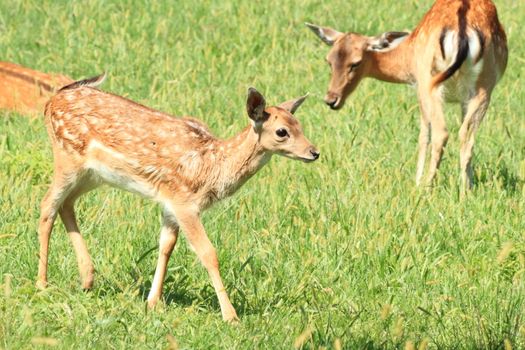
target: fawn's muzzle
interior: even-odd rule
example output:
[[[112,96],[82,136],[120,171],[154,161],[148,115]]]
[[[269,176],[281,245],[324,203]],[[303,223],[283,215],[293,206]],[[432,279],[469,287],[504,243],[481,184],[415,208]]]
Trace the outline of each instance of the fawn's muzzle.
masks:
[[[313,160],[317,160],[320,156],[320,152],[314,148],[313,147],[310,151],[311,156],[312,154]]]

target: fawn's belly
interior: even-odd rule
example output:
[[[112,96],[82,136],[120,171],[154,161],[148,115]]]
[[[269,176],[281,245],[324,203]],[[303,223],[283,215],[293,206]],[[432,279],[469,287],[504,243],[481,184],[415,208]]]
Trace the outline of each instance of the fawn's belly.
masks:
[[[158,188],[153,184],[147,181],[142,177],[135,175],[140,168],[140,164],[136,164],[131,160],[128,159],[122,154],[103,146],[97,142],[92,142],[89,147],[88,156],[86,167],[98,181],[105,183],[113,187],[119,188],[130,192],[135,193],[147,198],[156,198],[158,194]]]
[[[129,192],[135,193],[147,198],[154,198],[157,196],[158,192],[152,185],[138,178],[133,177],[117,168],[117,169],[95,161],[90,161],[88,164],[88,168],[97,179],[98,181]]]

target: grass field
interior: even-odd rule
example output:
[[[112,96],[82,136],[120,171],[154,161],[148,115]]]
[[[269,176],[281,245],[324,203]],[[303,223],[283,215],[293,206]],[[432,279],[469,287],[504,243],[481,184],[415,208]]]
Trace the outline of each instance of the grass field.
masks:
[[[328,49],[302,25],[306,21],[372,34],[412,28],[431,5],[431,0],[362,2],[350,0],[280,2],[275,0],[247,2],[201,1],[60,1],[12,0],[0,2],[0,58],[44,71],[61,72],[80,79],[107,70],[110,76],[102,88],[176,115],[192,115],[206,122],[221,138],[233,135],[249,123],[244,109],[247,87],[256,86],[272,105],[308,92],[312,94],[297,113],[307,135],[321,150],[321,160],[311,165],[276,157],[234,196],[206,212],[202,220],[219,254],[223,279],[242,321],[236,326],[224,324],[209,277],[182,237],[172,257],[164,290],[165,306],[153,312],[145,308],[145,299],[154,274],[161,214],[156,205],[126,193],[106,188],[85,196],[78,204],[78,217],[96,268],[95,287],[91,292],[81,292],[74,253],[59,219],[51,241],[50,288],[41,292],[34,287],[37,267],[39,203],[52,177],[52,156],[42,117],[32,118],[1,111],[0,117],[0,349],[54,348],[99,349],[168,348],[295,348],[514,349],[525,348],[525,175],[525,49],[522,26],[525,21],[525,3],[520,0],[497,0],[500,18],[509,36],[510,60],[505,77],[496,89],[488,115],[477,137],[475,164],[476,187],[466,199],[459,200],[458,140],[459,108],[453,105],[446,110],[451,136],[434,191],[418,190],[414,185],[419,113],[415,93],[408,87],[365,81],[340,112],[331,112],[322,102],[330,72],[323,59]]]

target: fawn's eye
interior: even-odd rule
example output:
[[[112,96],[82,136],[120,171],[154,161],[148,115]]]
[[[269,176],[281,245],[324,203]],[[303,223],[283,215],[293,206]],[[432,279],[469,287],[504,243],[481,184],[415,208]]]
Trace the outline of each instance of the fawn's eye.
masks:
[[[288,133],[286,129],[282,128],[276,130],[276,135],[281,138],[283,138],[289,135],[288,134]]]

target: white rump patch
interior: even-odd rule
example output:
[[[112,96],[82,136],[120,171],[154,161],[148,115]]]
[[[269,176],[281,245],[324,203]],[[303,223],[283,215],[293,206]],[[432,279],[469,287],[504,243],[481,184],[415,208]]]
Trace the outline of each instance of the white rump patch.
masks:
[[[482,51],[482,44],[478,32],[470,28],[467,28],[467,34],[469,47],[468,56],[456,74],[444,83],[444,95],[447,102],[461,102],[468,98],[472,95],[483,66]],[[443,51],[445,59],[441,58],[436,60],[436,67],[438,71],[444,71],[450,67],[455,61],[458,51],[458,33],[454,31],[448,31],[443,40]]]
[[[443,42],[443,51],[445,58],[445,62],[444,63],[447,68],[454,63],[456,57],[458,52],[458,33],[455,31],[448,31],[445,35]],[[482,54],[481,49],[481,40],[478,34],[474,29],[468,28],[467,31],[467,35],[469,46],[469,51],[468,55],[467,60],[474,62],[478,61]]]
[[[469,29],[467,32],[468,36],[469,48],[469,59],[474,62],[480,59],[480,55],[482,55],[481,48],[482,50],[481,44],[481,40],[477,32]]]

